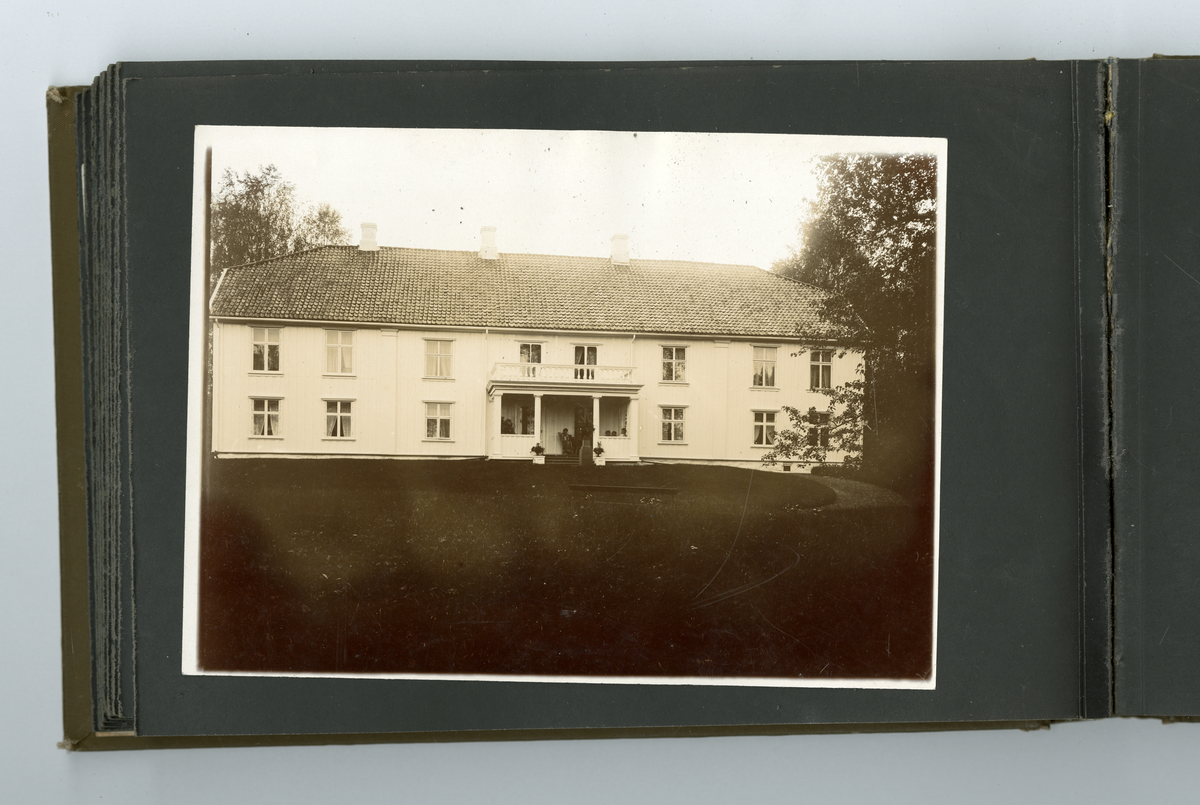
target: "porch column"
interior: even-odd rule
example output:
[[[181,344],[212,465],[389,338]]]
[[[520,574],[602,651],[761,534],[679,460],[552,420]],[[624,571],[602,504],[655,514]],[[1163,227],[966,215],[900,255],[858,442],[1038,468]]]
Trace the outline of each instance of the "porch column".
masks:
[[[638,414],[639,402],[639,398],[635,396],[630,396],[628,400],[627,418],[628,422],[628,434],[630,438],[630,460],[635,461],[639,461],[639,446],[640,434]]]
[[[534,393],[534,432],[536,443],[540,444],[541,438],[541,421],[542,399],[542,393]]]
[[[593,429],[592,440],[593,449],[599,441],[600,407],[600,395],[592,395]]]
[[[493,430],[492,434],[493,442],[492,453],[493,457],[500,457],[503,453],[503,444],[501,436],[502,426],[502,404],[503,392],[495,392],[493,395],[493,403],[494,407],[493,418]]]

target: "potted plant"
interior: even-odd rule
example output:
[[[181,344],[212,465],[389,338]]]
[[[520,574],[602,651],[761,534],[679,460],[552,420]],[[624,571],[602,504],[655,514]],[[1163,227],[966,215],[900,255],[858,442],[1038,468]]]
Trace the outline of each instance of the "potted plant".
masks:
[[[595,456],[595,466],[605,466],[605,459],[602,457],[605,451],[601,443],[597,442],[593,452]]]
[[[530,451],[533,455],[533,464],[545,464],[545,449],[539,442],[532,447]]]

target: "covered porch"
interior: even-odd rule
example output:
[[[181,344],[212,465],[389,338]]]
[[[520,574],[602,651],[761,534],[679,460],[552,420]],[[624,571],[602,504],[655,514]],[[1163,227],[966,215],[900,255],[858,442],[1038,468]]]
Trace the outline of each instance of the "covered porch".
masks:
[[[598,443],[603,446],[605,460],[637,460],[637,451],[631,433],[635,432],[637,416],[636,398],[574,395],[501,393],[492,399],[500,413],[499,434],[500,458],[531,458],[534,444],[542,444],[547,455],[577,456],[582,448],[592,449]]]
[[[581,450],[594,448],[598,442],[604,448],[604,460],[638,461],[638,385],[610,380],[629,380],[628,375],[608,379],[608,366],[583,371],[564,373],[565,377],[523,376],[514,377],[506,371],[500,379],[494,373],[488,389],[490,415],[491,457],[501,459],[532,459],[532,447],[540,443],[547,455],[578,456]]]

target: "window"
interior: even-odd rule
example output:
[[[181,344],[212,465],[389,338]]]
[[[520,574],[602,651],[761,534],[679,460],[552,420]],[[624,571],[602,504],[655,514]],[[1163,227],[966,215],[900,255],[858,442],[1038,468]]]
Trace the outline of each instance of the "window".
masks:
[[[451,413],[452,403],[426,403],[426,439],[435,440],[451,440]]]
[[[541,349],[542,345],[539,343],[520,343],[520,363],[541,363]]]
[[[663,347],[662,366],[662,380],[672,382],[686,382],[686,347]]]
[[[327,359],[326,374],[353,374],[353,367],[354,331],[326,330],[326,349]]]
[[[263,371],[276,372],[280,371],[280,328],[267,328],[255,327],[253,331],[253,348],[252,371]]]
[[[280,424],[280,399],[273,399],[253,398],[252,403],[252,435],[259,437],[281,437]]]
[[[753,445],[769,446],[775,443],[775,431],[776,412],[754,412],[754,436]]]
[[[684,408],[662,408],[662,442],[684,442]]]
[[[828,448],[829,444],[829,431],[830,413],[813,412],[806,416],[810,424],[807,434],[807,442],[809,446],[814,447]]]
[[[328,400],[326,404],[326,415],[325,438],[352,438],[352,401],[346,401]]]
[[[829,389],[831,385],[831,365],[832,351],[822,351],[818,350],[810,352],[810,389]]]
[[[525,364],[540,364],[542,357],[542,345],[539,343],[520,343],[520,363]],[[533,366],[522,367],[522,377],[531,378],[536,376],[537,369]]]
[[[577,367],[595,367],[597,364],[598,350],[597,346],[590,346],[576,345],[574,348],[574,362]],[[595,380],[595,368],[576,368],[574,371],[574,377],[578,380]]]
[[[452,377],[451,353],[453,341],[427,340],[425,344],[425,376],[429,377],[448,378]]]
[[[753,386],[760,387],[775,387],[776,347],[753,347],[753,363],[754,367]]]

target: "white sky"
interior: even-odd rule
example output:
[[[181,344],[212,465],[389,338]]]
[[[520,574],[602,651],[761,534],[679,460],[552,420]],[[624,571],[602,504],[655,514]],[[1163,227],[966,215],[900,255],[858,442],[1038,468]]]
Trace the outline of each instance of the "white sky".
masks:
[[[822,137],[799,135],[510,130],[273,128],[265,127],[197,127],[197,157],[203,159],[203,145],[212,146],[214,181],[227,167],[242,173],[273,163],[305,203],[327,202],[340,212],[355,244],[360,239],[360,222],[377,223],[379,245],[477,251],[480,226],[496,226],[499,251],[607,257],[612,233],[628,233],[631,257],[749,264],[767,268],[796,244],[805,199],[814,196],[813,160],[817,155],[840,152],[944,152],[944,141],[932,139]]]

